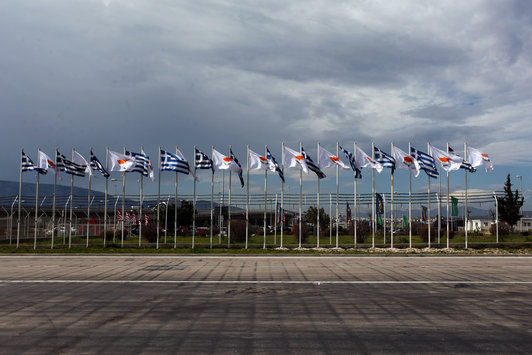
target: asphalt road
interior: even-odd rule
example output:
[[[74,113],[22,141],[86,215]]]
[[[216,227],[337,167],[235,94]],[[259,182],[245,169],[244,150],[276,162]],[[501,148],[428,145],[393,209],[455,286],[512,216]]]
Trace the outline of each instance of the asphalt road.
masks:
[[[375,257],[359,256],[319,257],[139,256],[0,256],[0,353],[12,354],[111,353],[129,354],[144,353],[509,353],[530,353],[532,346],[532,257]]]

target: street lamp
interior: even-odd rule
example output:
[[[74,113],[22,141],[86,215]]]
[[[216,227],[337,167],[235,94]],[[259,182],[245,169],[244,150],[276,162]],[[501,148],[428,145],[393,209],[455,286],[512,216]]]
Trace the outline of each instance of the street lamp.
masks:
[[[521,198],[523,199],[522,182],[522,175],[516,175],[516,178],[520,179],[520,190]],[[522,217],[521,215],[520,222],[520,231],[523,232],[523,222]],[[521,213],[521,207],[519,210],[519,213]]]

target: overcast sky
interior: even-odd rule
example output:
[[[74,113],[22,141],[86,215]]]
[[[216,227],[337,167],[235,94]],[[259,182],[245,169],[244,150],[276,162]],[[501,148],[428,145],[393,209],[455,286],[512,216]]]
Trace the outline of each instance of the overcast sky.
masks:
[[[334,152],[337,141],[351,149],[354,141],[370,154],[371,142],[389,152],[391,142],[407,151],[408,143],[425,151],[428,142],[444,150],[447,142],[462,155],[464,143],[489,153],[496,170],[489,176],[481,169],[472,179],[473,188],[492,190],[501,187],[508,172],[519,187],[514,175],[521,174],[526,192],[532,164],[530,152],[532,93],[532,3],[528,1],[274,1],[227,1],[49,0],[0,1],[0,116],[2,120],[2,179],[17,180],[21,147],[36,161],[38,146],[51,156],[56,147],[68,157],[73,147],[87,156],[90,145],[103,161],[106,148],[139,150],[142,145],[155,162],[158,145],[172,151],[177,144],[190,160],[194,144],[209,154],[211,145],[226,153],[230,144],[241,161],[245,162],[245,144],[262,153],[266,143],[280,160],[282,142],[296,149],[300,141],[315,158],[317,142]],[[457,190],[463,179],[453,178]],[[352,180],[346,172],[346,183]],[[24,181],[34,181],[27,175]]]

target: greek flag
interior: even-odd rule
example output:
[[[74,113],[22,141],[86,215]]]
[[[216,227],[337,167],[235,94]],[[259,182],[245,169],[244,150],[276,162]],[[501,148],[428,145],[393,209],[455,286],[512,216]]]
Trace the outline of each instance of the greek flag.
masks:
[[[22,170],[23,172],[30,171],[36,171],[41,174],[46,174],[46,170],[37,167],[30,158],[26,155],[24,151],[22,150],[21,164]]]
[[[309,169],[314,172],[315,172],[319,179],[322,179],[326,177],[326,176],[313,161],[306,153],[303,148],[302,146],[301,148],[301,152]]]
[[[275,171],[277,171],[279,175],[284,184],[285,181],[284,176],[284,174],[280,167],[278,163],[269,150],[269,148],[267,148],[267,159],[272,162],[275,167]]]
[[[198,169],[211,169],[214,173],[212,160],[205,154],[197,149],[195,151],[195,168]]]
[[[383,168],[388,168],[392,169],[392,175],[395,169],[395,159],[390,155],[382,151],[376,147],[374,147],[374,152],[375,160],[383,166]]]
[[[462,160],[462,162],[460,166],[460,169],[464,169],[469,171],[470,172],[476,172],[477,169],[473,167],[472,166],[470,163],[464,160]],[[455,151],[450,147],[448,147],[448,152],[457,156],[459,156],[453,152]]]
[[[95,170],[99,171],[105,178],[108,178],[110,175],[98,159],[94,154],[91,148],[90,153],[90,167]]]
[[[355,174],[355,178],[358,179],[362,179],[361,170],[356,167],[356,163],[353,154],[348,151],[340,146],[339,147],[339,148],[346,156],[349,162],[351,167]]]
[[[416,149],[412,147],[410,149],[411,156],[415,158],[419,163],[420,169],[424,170],[429,177],[434,178],[438,178],[439,174],[433,157]]]
[[[59,171],[64,171],[69,174],[77,176],[84,177],[85,173],[86,167],[75,163],[69,160],[63,155],[56,151],[56,166]]]
[[[150,163],[149,158],[144,152],[138,153],[126,151],[124,155],[134,158],[135,164],[133,168],[129,171],[136,172],[138,172],[147,177],[150,173],[151,161]]]
[[[160,151],[161,167],[161,171],[173,171],[185,174],[189,174],[190,167],[187,161],[179,157],[175,154],[170,153],[165,151],[162,148]]]
[[[238,174],[241,184],[242,189],[244,186],[244,181],[242,173],[242,169],[241,165],[235,155],[233,154],[232,149],[231,147],[230,150],[230,156],[233,161],[239,166],[240,170],[239,169]]]

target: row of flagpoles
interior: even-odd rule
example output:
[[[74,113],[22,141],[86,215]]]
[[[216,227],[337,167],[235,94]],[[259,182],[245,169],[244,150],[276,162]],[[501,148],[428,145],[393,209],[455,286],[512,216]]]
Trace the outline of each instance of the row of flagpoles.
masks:
[[[353,154],[336,143],[336,154],[331,153],[317,143],[317,164],[313,161],[300,144],[299,151],[287,147],[282,143],[282,164],[279,164],[266,145],[264,156],[247,148],[247,184],[244,182],[242,166],[229,146],[229,157],[211,147],[211,158],[194,146],[194,160],[193,169],[177,146],[174,154],[159,148],[158,167],[157,228],[157,248],[159,248],[160,177],[162,171],[175,171],[175,230],[177,234],[178,173],[193,175],[194,180],[192,242],[194,248],[196,228],[196,184],[199,180],[196,174],[198,169],[210,169],[212,173],[211,180],[210,239],[212,248],[214,184],[214,175],[216,170],[229,170],[228,246],[230,246],[231,196],[231,172],[237,172],[242,188],[247,185],[246,212],[246,222],[249,222],[249,170],[265,170],[264,197],[264,248],[266,244],[266,204],[268,171],[277,173],[282,181],[281,190],[281,211],[284,211],[284,168],[296,168],[300,169],[299,230],[299,247],[301,247],[302,213],[302,174],[311,171],[317,175],[317,247],[319,247],[320,222],[319,218],[320,200],[320,180],[326,177],[321,169],[336,168],[336,247],[338,247],[338,233],[339,211],[338,205],[339,187],[339,169],[352,170],[354,174],[354,208],[356,217],[357,195],[357,180],[362,178],[362,168],[372,168],[372,247],[375,247],[375,169],[379,174],[386,168],[391,168],[391,203],[393,208],[394,184],[394,173],[396,168],[409,170],[409,245],[412,246],[411,203],[411,176],[417,177],[422,169],[428,175],[428,196],[430,196],[430,179],[439,177],[437,165],[447,173],[447,249],[449,245],[449,172],[461,169],[465,170],[466,201],[465,206],[467,212],[467,172],[474,172],[476,167],[484,166],[487,172],[493,171],[493,166],[488,155],[477,149],[464,145],[464,157],[457,156],[448,144],[445,151],[427,144],[427,154],[409,145],[408,153],[391,144],[391,154],[387,154],[373,145],[371,157],[354,143]],[[82,177],[89,174],[88,197],[88,221],[90,217],[91,180],[95,170],[99,172],[105,177],[104,234],[107,229],[107,205],[109,172],[122,172],[122,211],[125,211],[125,192],[126,172],[140,172],[140,198],[139,215],[142,215],[143,189],[143,176],[149,176],[151,180],[155,180],[153,165],[142,147],[140,153],[130,152],[124,148],[123,154],[107,149],[105,168],[90,148],[89,162],[78,152],[72,149],[72,161],[56,151],[54,160],[38,149],[38,166],[22,150],[20,171],[19,196],[22,192],[22,173],[28,171],[36,171],[36,192],[35,219],[37,223],[38,214],[39,174],[54,173],[52,233],[51,247],[54,248],[55,218],[55,202],[57,178],[61,178],[60,172],[65,172],[71,175],[71,199],[73,194],[74,176]],[[17,247],[19,247],[21,202],[19,197],[18,210]],[[393,209],[392,207],[390,228],[391,246],[393,249]],[[356,248],[357,233],[356,218],[354,218],[354,244]],[[120,232],[122,247],[124,242],[124,222]],[[340,159],[341,151],[349,162],[349,166]],[[142,227],[140,223],[139,228],[139,246],[141,245]],[[248,223],[246,223],[246,249],[248,244]],[[430,223],[430,197],[428,203],[428,223]],[[35,227],[34,248],[36,248],[37,230]],[[281,249],[283,246],[283,228],[281,228]],[[70,223],[72,223],[72,204],[70,205]],[[89,245],[89,227],[85,244]],[[465,246],[467,249],[467,227],[465,233]],[[71,245],[71,227],[69,237],[69,248]],[[430,227],[428,241],[430,246]]]

